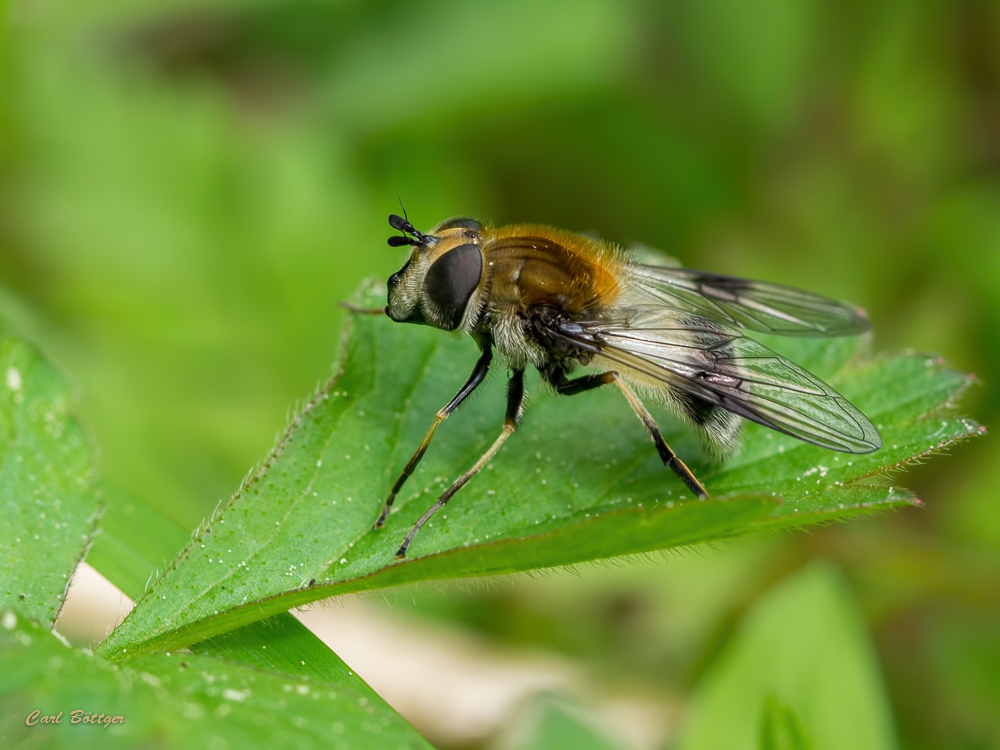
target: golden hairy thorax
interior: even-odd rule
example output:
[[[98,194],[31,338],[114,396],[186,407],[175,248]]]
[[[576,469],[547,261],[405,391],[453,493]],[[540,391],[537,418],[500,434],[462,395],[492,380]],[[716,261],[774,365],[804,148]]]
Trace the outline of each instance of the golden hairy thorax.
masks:
[[[491,286],[490,295],[492,304],[497,307],[514,307],[522,311],[536,305],[550,305],[570,314],[613,304],[621,293],[617,279],[624,264],[622,256],[610,244],[550,227],[535,225],[513,225],[505,227],[484,229],[482,246]]]

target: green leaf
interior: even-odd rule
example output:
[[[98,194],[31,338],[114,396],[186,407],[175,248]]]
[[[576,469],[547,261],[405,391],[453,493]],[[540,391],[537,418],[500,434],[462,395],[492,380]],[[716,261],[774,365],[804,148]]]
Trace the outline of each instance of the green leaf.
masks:
[[[364,698],[379,712],[394,713],[392,709],[322,641],[290,614],[286,612],[195,644],[191,648],[197,654],[219,657],[280,675],[318,681],[345,688]],[[101,520],[101,528],[87,561],[132,598],[141,596],[157,568],[169,561],[172,550],[181,549],[189,538],[188,534],[153,509],[103,480],[98,484],[107,509]]]
[[[96,521],[98,505],[92,490],[91,452],[82,428],[70,415],[71,397],[63,377],[30,346],[12,338],[0,338],[0,541],[0,606],[16,608],[20,615],[50,623],[55,621],[75,566],[84,554]]]
[[[381,698],[317,637],[288,612],[269,618],[193,645],[192,650],[196,653],[217,656],[280,674],[315,679],[347,687],[367,697],[369,701],[390,710]]]
[[[971,420],[954,417],[952,402],[974,379],[944,368],[940,358],[920,354],[886,357],[850,365],[845,370],[837,371],[846,353],[858,344],[848,339],[823,342],[800,340],[782,346],[771,338],[768,343],[823,377],[855,404],[875,423],[883,439],[883,448],[871,454],[851,455],[824,450],[786,437],[755,424],[746,425],[744,448],[736,458],[701,476],[714,493],[736,494],[757,490],[770,483],[773,493],[784,501],[768,517],[756,523],[759,528],[776,528],[855,514],[860,510],[910,503],[919,504],[905,488],[886,486],[886,474],[947,447],[955,442],[981,433],[982,428]]]
[[[528,750],[613,750],[620,746],[609,741],[592,725],[590,718],[583,709],[550,696],[539,696],[527,707],[535,716],[532,725],[533,732],[531,737],[505,743],[504,746],[514,746]],[[525,728],[522,721],[521,731]]]
[[[695,435],[664,417],[665,436],[715,496],[700,502],[661,463],[642,428],[619,394],[603,389],[572,400],[541,392],[529,402],[523,425],[492,463],[418,534],[404,562],[393,557],[407,530],[458,474],[471,465],[499,433],[503,417],[503,379],[498,377],[443,425],[382,531],[371,528],[393,481],[439,409],[465,381],[477,355],[474,345],[424,327],[396,325],[384,317],[354,316],[342,372],[307,405],[268,460],[210,520],[100,650],[110,657],[182,647],[319,598],[420,580],[496,574],[697,543],[764,529],[812,522],[912,502],[906,491],[881,485],[875,475],[976,432],[978,426],[937,412],[967,381],[914,354],[859,365],[847,364],[855,354],[859,341],[791,341],[796,358],[825,376],[882,425],[888,447],[872,456],[842,456],[750,425],[742,452],[726,464],[712,465],[703,457]],[[370,288],[362,304],[373,306],[385,299]]]
[[[768,696],[765,700],[761,716],[760,737],[759,750],[812,750],[812,746],[799,719],[794,710],[772,696]]]
[[[430,748],[429,744],[381,701],[373,702],[368,694],[320,680],[291,678],[213,657],[188,654],[171,654],[142,657],[124,666],[113,665],[82,650],[71,649],[36,625],[18,618],[10,609],[0,612],[0,739],[6,748],[27,741],[34,747],[77,749],[81,747],[211,747],[266,748],[274,747],[363,749],[402,748]],[[106,726],[73,722],[72,712],[78,710],[91,717],[123,718]],[[61,716],[60,723],[25,723],[36,709],[40,716]]]
[[[163,569],[172,557],[172,552],[183,548],[190,536],[180,528],[144,503],[105,481],[100,481],[99,488],[106,505],[100,528],[88,557],[88,563],[135,600],[141,596],[158,569]],[[221,657],[285,675],[310,678],[343,685],[368,697],[373,704],[384,705],[384,701],[317,637],[290,614],[283,613],[193,645],[195,653]]]
[[[96,499],[90,488],[90,451],[80,426],[66,415],[70,401],[67,388],[57,373],[28,346],[8,338],[0,341],[0,486],[3,490],[5,532],[10,550],[0,571],[6,592],[4,606],[17,606],[19,613],[7,609],[7,648],[35,640],[28,627],[14,628],[20,617],[53,621],[61,604],[67,582],[92,533],[96,516]],[[377,730],[390,725],[413,747],[426,745],[403,720],[323,643],[286,612],[275,617],[196,645],[198,652],[223,681],[293,678],[297,690],[310,691],[315,684],[344,694],[375,714]],[[132,597],[140,597],[157,566],[165,566],[190,536],[153,510],[105,482],[100,489],[109,506],[89,560]],[[37,674],[56,663],[62,666],[64,646],[43,638],[50,648],[15,654],[5,647],[0,665],[0,696],[35,695],[34,701],[14,701],[14,712],[5,700],[1,737],[47,735],[44,744],[69,745],[79,742],[78,727],[50,736],[49,728],[25,730],[24,720],[31,710],[56,695],[44,680],[33,682],[24,670]],[[158,689],[155,696],[130,696],[111,690],[108,706],[131,706],[153,725],[171,722],[177,717],[177,705],[187,697],[184,685],[171,685],[155,665],[147,672],[123,675],[121,688],[136,675]],[[81,707],[94,688],[94,674],[68,674],[64,706]],[[358,722],[341,722],[345,746],[381,747]],[[248,669],[210,656],[241,662],[273,673],[267,677],[240,678]],[[140,728],[139,735],[125,733],[126,740],[140,744],[145,735]],[[246,727],[235,733],[227,726],[219,734],[237,739]],[[253,727],[249,713],[244,722]],[[82,731],[106,731],[88,727]],[[47,546],[59,545],[56,553]]]
[[[892,718],[874,653],[850,593],[832,568],[815,564],[782,583],[760,601],[746,619],[734,641],[700,684],[692,712],[679,746],[681,750],[722,750],[811,747],[805,737],[811,738],[815,750],[889,750],[895,747]],[[763,720],[760,709],[766,699],[777,701],[765,705]]]

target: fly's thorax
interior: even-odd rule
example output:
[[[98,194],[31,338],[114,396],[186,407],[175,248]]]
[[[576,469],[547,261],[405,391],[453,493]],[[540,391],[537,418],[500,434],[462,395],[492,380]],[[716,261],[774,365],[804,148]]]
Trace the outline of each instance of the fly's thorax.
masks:
[[[478,314],[485,287],[485,272],[479,223],[469,219],[453,219],[442,224],[422,236],[420,244],[415,244],[410,258],[404,266],[388,279],[388,302],[385,313],[394,321],[428,325],[448,331],[469,330]]]
[[[498,352],[514,367],[530,365],[543,367],[552,362],[566,359],[566,353],[552,350],[549,341],[539,337],[532,322],[541,309],[569,319],[582,315],[594,315],[616,303],[621,293],[626,259],[613,245],[584,236],[540,225],[513,225],[483,230],[483,246],[489,281],[489,296],[483,300],[482,324],[488,326]]]
[[[620,293],[619,277],[625,265],[625,258],[613,245],[581,235],[540,225],[512,225],[489,230],[484,243],[485,255],[492,272],[491,298],[499,305],[516,304],[524,311],[536,305],[554,306],[570,315],[614,304]]]

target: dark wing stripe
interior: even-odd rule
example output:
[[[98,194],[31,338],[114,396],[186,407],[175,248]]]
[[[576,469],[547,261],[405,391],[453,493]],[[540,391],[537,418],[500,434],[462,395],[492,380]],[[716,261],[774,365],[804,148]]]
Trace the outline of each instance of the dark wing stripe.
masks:
[[[880,447],[881,441],[873,426],[854,406],[830,389],[815,391],[759,379],[735,378],[726,375],[696,379],[688,373],[689,367],[663,358],[657,363],[631,354],[609,343],[601,353],[605,358],[722,407],[752,421],[816,445],[848,453],[868,453]],[[748,365],[753,359],[735,358],[729,361],[735,365]],[[786,360],[782,363],[789,365],[799,373],[803,372]]]
[[[813,444],[848,453],[868,453],[882,446],[877,430],[861,412],[824,382],[756,341],[704,319],[693,318],[691,327],[677,324],[677,313],[659,308],[631,310],[616,320],[573,321],[573,325],[560,328],[555,334],[581,344],[599,342],[600,356],[620,366],[620,373],[638,375],[662,382],[668,388],[683,391],[768,427]]]
[[[859,334],[869,329],[870,324],[866,316],[854,307],[820,295],[784,285],[749,280],[683,268],[633,265],[631,269],[636,281],[636,295],[647,302],[668,306],[674,310],[691,313],[722,323],[753,331],[792,336],[839,336]]]

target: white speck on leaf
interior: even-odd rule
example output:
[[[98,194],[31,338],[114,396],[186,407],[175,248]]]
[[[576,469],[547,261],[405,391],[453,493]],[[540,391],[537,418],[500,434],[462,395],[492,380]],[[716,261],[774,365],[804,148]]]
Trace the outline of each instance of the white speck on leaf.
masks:
[[[9,367],[6,371],[6,386],[12,391],[19,391],[22,389],[23,383],[19,370],[14,367]]]

